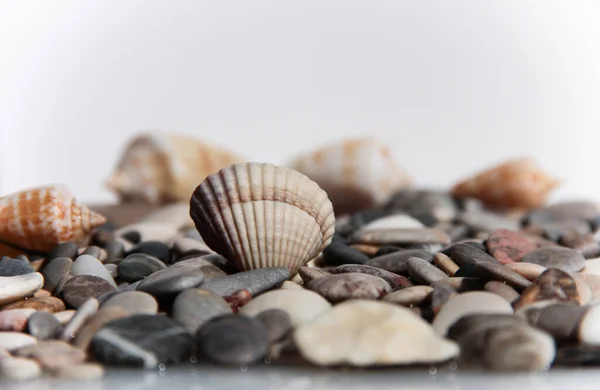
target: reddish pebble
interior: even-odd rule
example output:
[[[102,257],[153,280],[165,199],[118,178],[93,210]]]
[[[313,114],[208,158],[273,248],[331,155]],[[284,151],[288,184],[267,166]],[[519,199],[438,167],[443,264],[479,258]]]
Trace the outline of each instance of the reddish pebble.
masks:
[[[507,264],[521,261],[526,254],[538,248],[532,241],[520,234],[506,229],[499,229],[491,232],[486,242],[486,247],[489,253],[501,263],[503,264]]]
[[[248,290],[241,290],[229,295],[231,296],[224,297],[225,301],[229,304],[231,308],[234,313],[238,311],[242,307],[248,303],[252,298],[252,296]]]
[[[37,310],[33,309],[26,308],[24,309],[19,309],[5,310],[0,312],[0,331],[9,331],[22,332],[25,328],[29,317]]]

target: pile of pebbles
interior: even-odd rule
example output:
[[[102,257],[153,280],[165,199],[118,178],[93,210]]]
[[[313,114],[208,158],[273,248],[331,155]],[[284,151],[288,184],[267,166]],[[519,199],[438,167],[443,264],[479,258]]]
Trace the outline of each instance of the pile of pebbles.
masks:
[[[201,362],[238,367],[255,364],[310,364],[322,367],[430,366],[497,371],[539,371],[555,366],[576,366],[600,364],[600,226],[600,208],[592,202],[564,202],[519,213],[492,211],[473,198],[457,198],[449,192],[420,189],[398,190],[382,205],[337,217],[333,240],[318,256],[292,276],[288,268],[270,267],[238,272],[227,259],[211,250],[203,241],[190,219],[189,204],[175,204],[161,208],[134,224],[116,227],[109,222],[94,230],[84,247],[62,242],[45,256],[3,257],[0,262],[0,377],[11,379],[29,379],[44,375],[75,379],[101,378],[106,367],[132,367],[154,369]]]

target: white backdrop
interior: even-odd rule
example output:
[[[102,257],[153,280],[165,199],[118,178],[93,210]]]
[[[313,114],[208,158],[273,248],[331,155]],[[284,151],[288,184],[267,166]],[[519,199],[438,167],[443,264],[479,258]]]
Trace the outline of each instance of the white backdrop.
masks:
[[[43,183],[64,182],[84,201],[110,201],[114,197],[102,187],[127,139],[140,131],[150,129],[174,130],[224,145],[255,160],[282,163],[295,154],[339,137],[372,133],[391,146],[403,166],[423,185],[447,186],[459,178],[505,158],[529,154],[565,183],[555,198],[591,197],[600,201],[600,1],[457,0],[453,1],[263,0],[241,1],[224,0],[0,1],[0,192],[5,193]]]

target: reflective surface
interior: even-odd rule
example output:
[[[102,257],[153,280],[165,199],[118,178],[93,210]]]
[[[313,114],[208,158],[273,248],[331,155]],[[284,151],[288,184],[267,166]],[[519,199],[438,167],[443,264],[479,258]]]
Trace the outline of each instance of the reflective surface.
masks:
[[[355,389],[376,390],[456,390],[460,389],[479,390],[528,390],[569,389],[576,386],[577,390],[597,389],[600,381],[600,369],[562,369],[536,374],[520,374],[506,375],[445,370],[436,372],[433,368],[429,370],[389,369],[359,371],[333,370],[322,370],[305,368],[262,366],[248,368],[196,367],[167,369],[163,371],[110,370],[102,381],[65,381],[46,379],[20,383],[0,383],[1,390],[46,390],[51,389],[72,390],[121,390],[185,389],[194,390],[221,389],[225,390],[234,389],[253,390],[258,389],[273,390],[277,389],[288,390],[351,390]]]

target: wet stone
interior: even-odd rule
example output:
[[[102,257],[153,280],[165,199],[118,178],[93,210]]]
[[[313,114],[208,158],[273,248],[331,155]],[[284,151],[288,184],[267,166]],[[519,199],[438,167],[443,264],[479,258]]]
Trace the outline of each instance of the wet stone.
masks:
[[[425,303],[431,299],[431,294],[434,290],[434,288],[429,286],[424,286],[413,286],[392,292],[383,297],[382,300],[404,306],[419,306]]]
[[[407,270],[411,277],[419,283],[424,284],[429,284],[448,278],[448,276],[444,272],[428,262],[419,258],[413,257],[408,260],[407,265]]]
[[[306,288],[316,292],[324,297],[329,301],[335,303],[350,299],[378,299],[391,291],[390,285],[384,280],[378,277],[372,275],[357,273],[349,273],[345,274],[331,275],[314,280],[307,284]]]
[[[127,291],[115,295],[105,301],[101,306],[102,308],[113,307],[120,307],[124,309],[132,315],[137,314],[156,314],[158,310],[158,304],[155,298],[150,294],[140,291]]]
[[[124,282],[131,283],[141,280],[153,273],[167,267],[163,262],[156,258],[145,254],[137,253],[128,256],[118,264],[117,269],[119,276],[119,280]]]
[[[524,289],[531,285],[531,282],[522,276],[508,268],[499,264],[487,263],[477,263],[474,265],[476,274],[481,278],[495,280],[503,282],[519,290]]]
[[[24,330],[28,321],[28,320],[35,311],[34,309],[13,309],[11,310],[6,310],[0,311],[0,331],[11,331],[20,332]]]
[[[487,262],[492,263],[499,264],[498,260],[486,253],[476,248],[471,245],[464,243],[460,243],[452,246],[451,253],[451,257],[454,262],[460,266],[482,262]]]
[[[549,247],[547,248],[541,248],[531,252],[522,258],[522,262],[541,265],[547,268],[555,268],[560,269],[566,272],[579,272],[585,267],[585,258],[579,253],[569,248]]]
[[[352,242],[357,243],[377,245],[393,245],[420,244],[439,244],[448,245],[451,241],[449,237],[442,231],[437,229],[427,228],[416,229],[414,228],[408,228],[404,229],[373,229],[366,231],[361,230],[355,233],[352,237]]]
[[[143,291],[153,295],[156,299],[160,301],[165,299],[169,300],[174,298],[178,293],[189,288],[193,288],[198,286],[203,282],[204,274],[199,269],[188,267],[172,267],[155,272],[146,278],[137,286],[137,290]]]
[[[262,312],[255,317],[257,321],[261,323],[266,332],[268,341],[271,344],[284,338],[292,329],[292,325],[290,317],[287,312],[279,309],[271,309]]]
[[[140,314],[119,319],[112,321],[103,327],[93,338],[91,348],[94,357],[100,362],[106,365],[117,366],[133,366],[148,369],[157,368],[159,364],[170,364],[188,361],[191,355],[192,336],[182,327],[166,316]]]
[[[74,262],[71,270],[71,274],[75,277],[88,275],[95,276],[101,278],[105,280],[116,289],[117,285],[107,269],[104,266],[98,259],[92,256],[88,255],[80,255]]]
[[[64,257],[68,258],[72,260],[78,256],[78,249],[76,245],[70,242],[69,242],[59,244],[51,250],[47,257],[48,260],[51,261],[57,258]]]
[[[58,319],[51,313],[43,311],[37,311],[27,320],[27,332],[41,341],[55,338],[59,333],[62,327]]]
[[[203,356],[216,363],[227,365],[245,365],[255,363],[261,360],[266,356],[268,349],[268,334],[261,322],[254,318],[230,314],[212,319],[201,327],[195,338],[197,348]]]
[[[29,308],[34,309],[38,311],[46,311],[50,313],[61,311],[65,309],[65,305],[63,301],[55,297],[44,297],[36,298],[34,297],[14,302],[10,304],[3,307],[2,310],[17,309]]]
[[[79,275],[81,276],[76,276],[68,280],[63,287],[62,295],[66,303],[72,307],[77,308],[83,304],[88,298],[96,298],[105,293],[115,290],[114,286],[104,279],[96,276],[88,275]]]
[[[170,249],[167,245],[162,242],[158,241],[146,241],[142,242],[133,248],[128,254],[129,255],[136,253],[140,253],[149,255],[158,259],[164,263],[169,263],[170,257]]]
[[[527,254],[537,249],[536,245],[526,237],[518,233],[504,229],[492,231],[486,241],[486,247],[489,253],[501,263],[504,264],[518,262]]]
[[[511,303],[518,299],[520,295],[515,289],[508,285],[502,282],[496,281],[490,281],[485,284],[484,289],[486,291],[494,293],[500,296],[506,300]]]
[[[363,264],[370,260],[368,256],[356,249],[344,244],[334,242],[323,250],[322,257],[323,263],[329,265],[354,264]]]
[[[395,273],[407,273],[407,262],[412,257],[420,258],[429,262],[433,262],[434,255],[433,254],[423,250],[403,250],[370,259],[366,264],[367,265],[383,269]]]
[[[172,317],[175,321],[186,328],[190,334],[195,334],[201,326],[213,318],[227,314],[231,314],[232,311],[228,303],[221,297],[209,291],[194,288],[183,291],[178,295],[173,304]]]
[[[4,276],[6,277],[13,276],[22,275],[34,272],[33,268],[29,265],[29,260],[16,259],[12,259],[8,257],[4,256],[0,261],[0,276]]]
[[[236,274],[214,279],[208,280],[202,283],[199,287],[205,290],[211,291],[220,296],[227,296],[241,290],[248,290],[252,296],[256,295],[269,290],[279,285],[290,278],[290,274],[288,268],[271,267],[273,268],[263,268],[241,272]]]
[[[365,265],[359,265],[349,264],[339,266],[331,272],[334,274],[353,273],[363,273],[379,277],[389,283],[392,289],[401,288],[412,286],[410,280],[403,276],[376,267]]]
[[[71,271],[73,260],[67,257],[57,257],[52,260],[46,265],[42,271],[42,275],[44,276],[44,283],[43,288],[52,293],[56,293],[60,292],[57,287],[61,284],[61,289]]]

